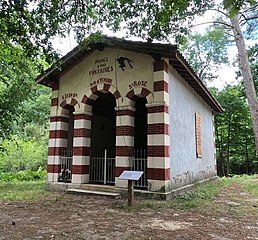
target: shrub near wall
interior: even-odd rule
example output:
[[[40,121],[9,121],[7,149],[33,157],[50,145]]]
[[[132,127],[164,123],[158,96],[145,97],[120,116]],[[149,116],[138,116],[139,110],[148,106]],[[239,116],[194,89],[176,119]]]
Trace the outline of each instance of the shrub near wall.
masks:
[[[40,167],[37,171],[25,170],[26,171],[12,172],[4,173],[6,172],[0,172],[0,181],[6,182],[15,181],[33,181],[44,180],[46,179],[47,171],[48,170],[44,170]]]
[[[0,179],[5,180],[9,179],[10,180],[14,179],[21,180],[25,180],[42,179],[44,176],[44,171],[46,168],[47,162],[47,146],[41,142],[38,142],[30,140],[24,140],[16,137],[9,140],[7,139],[3,140],[2,145],[2,149],[0,153]]]

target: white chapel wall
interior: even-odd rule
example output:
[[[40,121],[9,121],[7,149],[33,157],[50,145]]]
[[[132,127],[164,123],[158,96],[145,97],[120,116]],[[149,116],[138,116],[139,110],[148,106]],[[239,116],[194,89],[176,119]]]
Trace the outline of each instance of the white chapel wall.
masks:
[[[199,181],[216,175],[214,155],[213,120],[211,108],[196,93],[174,69],[170,66],[170,79],[169,83],[170,105],[169,111],[170,117],[170,170],[171,188],[173,189]],[[202,152],[202,158],[197,158],[196,154],[195,121],[195,112],[199,112],[201,116],[201,130]]]
[[[121,95],[123,101],[120,105],[128,105],[128,99],[125,97],[128,92],[134,88],[136,93],[138,89],[146,88],[153,93],[153,64],[154,60],[151,56],[123,50],[106,48],[102,51],[95,51],[84,60],[69,71],[63,76],[60,79],[59,102],[65,99],[69,100],[69,94],[75,96],[74,98],[81,104],[83,96],[91,93],[90,88],[96,86],[106,83],[110,84],[113,87],[118,90]],[[116,60],[118,57],[126,57],[132,61],[131,64],[133,68],[130,67],[127,61],[125,61],[126,66],[123,72]]]

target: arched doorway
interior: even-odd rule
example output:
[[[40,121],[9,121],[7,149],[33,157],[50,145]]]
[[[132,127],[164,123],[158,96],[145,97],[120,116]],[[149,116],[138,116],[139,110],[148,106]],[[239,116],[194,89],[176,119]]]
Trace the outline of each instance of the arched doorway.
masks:
[[[66,116],[68,124],[67,127],[67,144],[66,148],[63,148],[61,153],[60,160],[60,171],[58,177],[58,181],[63,182],[71,182],[72,178],[72,170],[73,152],[73,148],[74,128],[74,113],[75,109],[74,106],[70,105],[64,105],[62,113]]]
[[[143,176],[140,179],[136,184],[136,187],[143,188],[147,188],[147,109],[146,105],[147,101],[145,97],[144,98],[140,98],[136,101],[135,106],[134,130],[134,147],[133,166],[133,170],[142,171],[144,172]]]
[[[105,184],[114,184],[115,180],[115,152],[116,130],[116,110],[115,112],[116,101],[114,97],[111,93],[101,93],[93,105],[92,110],[93,116],[92,114],[91,135],[91,148],[90,171],[90,182],[94,183]]]
[[[144,152],[148,151],[147,150],[147,109],[146,105],[147,101],[146,98],[140,98],[135,104],[135,111],[134,130],[134,149],[138,149]]]
[[[69,112],[68,123],[68,127],[67,148],[68,153],[67,154],[71,156],[72,156],[73,145],[74,129],[74,112],[75,110],[73,106],[68,105],[67,109]]]

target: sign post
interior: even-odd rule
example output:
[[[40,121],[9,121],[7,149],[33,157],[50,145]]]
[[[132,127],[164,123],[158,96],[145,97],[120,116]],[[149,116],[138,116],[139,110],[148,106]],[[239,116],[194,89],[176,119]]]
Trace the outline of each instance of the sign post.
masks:
[[[119,177],[119,179],[126,180],[128,180],[128,206],[132,206],[133,202],[134,194],[134,181],[135,181],[139,180],[143,173],[142,171],[123,171],[123,172]]]
[[[134,191],[133,192],[134,186],[134,181],[132,180],[128,180],[128,206],[132,206],[133,205]]]

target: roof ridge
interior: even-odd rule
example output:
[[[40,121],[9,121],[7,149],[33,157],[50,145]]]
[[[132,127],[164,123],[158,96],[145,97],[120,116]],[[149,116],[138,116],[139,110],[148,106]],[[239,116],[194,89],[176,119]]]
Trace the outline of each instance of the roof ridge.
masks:
[[[93,51],[97,49],[101,51],[106,47],[115,48],[121,48],[125,50],[137,52],[150,55],[156,60],[163,58],[168,58],[171,64],[184,79],[203,99],[212,109],[219,112],[223,112],[223,109],[194,71],[180,52],[177,45],[158,43],[154,43],[139,41],[127,40],[122,38],[112,37],[101,35],[99,41],[92,42],[88,42],[84,45],[79,45],[77,46],[64,56],[61,59],[62,62],[60,68],[54,65],[41,74],[36,78],[36,82],[47,86],[51,86],[58,79],[70,69],[76,65],[80,61],[81,61]]]

